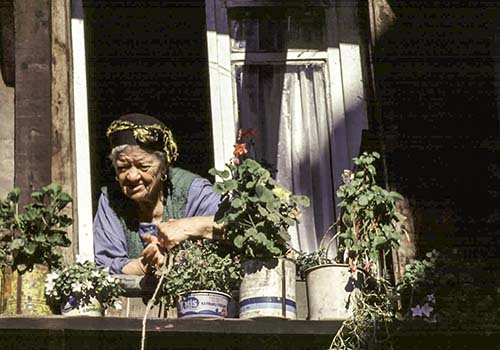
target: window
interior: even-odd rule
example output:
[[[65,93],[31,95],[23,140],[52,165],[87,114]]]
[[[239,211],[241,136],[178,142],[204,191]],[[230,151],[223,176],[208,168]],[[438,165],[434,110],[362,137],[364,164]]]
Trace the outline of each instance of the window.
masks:
[[[256,158],[263,158],[277,168],[277,180],[295,193],[310,196],[312,206],[304,211],[299,226],[291,233],[293,246],[307,251],[315,249],[324,232],[335,219],[335,190],[339,187],[342,170],[351,167],[350,159],[357,155],[362,129],[366,123],[359,47],[351,42],[341,43],[338,17],[341,13],[350,19],[354,14],[351,9],[337,8],[327,1],[207,1],[207,16],[210,75],[216,166],[221,167],[231,154],[237,128],[257,127]],[[343,65],[341,58],[349,59]]]

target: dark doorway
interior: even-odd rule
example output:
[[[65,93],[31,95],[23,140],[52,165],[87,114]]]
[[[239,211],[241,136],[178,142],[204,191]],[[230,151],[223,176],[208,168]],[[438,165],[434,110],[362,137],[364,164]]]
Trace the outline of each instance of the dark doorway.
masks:
[[[132,112],[149,114],[157,117],[171,128],[178,143],[180,155],[176,165],[205,176],[213,163],[213,153],[209,93],[208,64],[206,42],[205,7],[204,1],[107,1],[83,0],[85,25],[91,150],[93,187],[97,193],[100,187],[114,181],[114,175],[107,157],[110,151],[105,134],[106,129],[110,122],[121,115]]]

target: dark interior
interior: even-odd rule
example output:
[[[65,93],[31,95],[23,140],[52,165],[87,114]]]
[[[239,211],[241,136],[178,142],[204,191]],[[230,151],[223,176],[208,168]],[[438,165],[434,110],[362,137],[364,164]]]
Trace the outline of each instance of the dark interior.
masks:
[[[83,1],[84,9],[87,64],[89,110],[93,186],[96,198],[100,187],[114,180],[114,174],[107,156],[110,150],[105,135],[106,128],[117,117],[130,112],[150,114],[160,119],[171,128],[179,147],[180,156],[176,165],[206,177],[213,162],[213,154],[209,91],[204,1],[90,1]]]

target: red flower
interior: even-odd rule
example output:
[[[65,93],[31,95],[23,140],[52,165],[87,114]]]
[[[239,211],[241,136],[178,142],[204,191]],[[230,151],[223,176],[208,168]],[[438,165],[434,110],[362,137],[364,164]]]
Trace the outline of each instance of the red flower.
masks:
[[[240,140],[244,137],[254,137],[256,134],[256,129],[254,128],[250,128],[245,130],[240,128],[238,132],[238,140]]]
[[[234,152],[233,153],[235,157],[239,157],[244,155],[248,153],[248,151],[245,143],[237,143],[239,144],[235,144],[234,148]]]

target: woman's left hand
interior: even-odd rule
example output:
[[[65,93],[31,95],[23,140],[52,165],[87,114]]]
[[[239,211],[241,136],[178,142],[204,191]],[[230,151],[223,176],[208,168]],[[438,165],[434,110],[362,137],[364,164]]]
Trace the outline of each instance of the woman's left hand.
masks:
[[[212,239],[212,235],[214,226],[213,216],[199,216],[195,217],[192,217],[176,219],[171,219],[167,222],[158,223],[158,239],[160,246],[169,250],[188,239]]]

